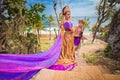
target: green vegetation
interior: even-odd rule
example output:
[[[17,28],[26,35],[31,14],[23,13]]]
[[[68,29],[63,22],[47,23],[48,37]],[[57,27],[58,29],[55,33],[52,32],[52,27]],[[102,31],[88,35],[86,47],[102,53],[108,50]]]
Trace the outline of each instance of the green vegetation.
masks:
[[[54,40],[45,39],[41,39],[41,43],[40,41],[41,47],[41,52],[48,50],[53,44],[54,42]]]
[[[51,26],[54,25],[54,17],[51,15],[50,15],[47,21],[47,23],[49,26],[49,40],[51,40]]]
[[[83,58],[85,58],[88,63],[95,64],[98,62],[97,54],[93,53],[95,54],[88,55],[84,53],[83,52],[83,56],[82,54]]]
[[[46,8],[44,4],[37,3],[33,5],[29,5],[29,8],[26,7],[27,0],[3,0],[3,3],[0,4],[1,7],[0,12],[1,16],[0,14],[0,53],[4,53],[21,54],[34,53],[41,52],[41,34],[40,30],[44,30],[44,22],[46,19],[45,13],[44,15],[43,12]]]
[[[112,57],[111,46],[108,44],[104,51],[104,56],[107,57],[111,58]]]
[[[94,61],[94,58],[97,58],[97,62],[94,64],[106,66],[109,70],[111,73],[115,74],[119,74],[120,72],[120,62],[110,58],[112,57],[111,53],[111,49],[109,45],[107,45],[107,47],[103,50],[99,50],[97,51],[93,54],[92,55],[96,56],[93,58]],[[93,63],[92,62],[92,64],[93,64]],[[91,59],[91,60],[92,60],[92,59]]]
[[[97,7],[96,5],[97,15],[98,15],[96,24],[95,25],[94,27],[93,25],[94,29],[93,34],[93,39],[92,41],[93,43],[97,34],[98,31],[99,33],[101,26],[101,24],[105,23],[106,21],[111,20],[116,12],[117,12],[118,8],[116,7],[118,3],[119,5],[120,2],[117,0],[100,0],[99,4],[98,5]]]
[[[83,21],[84,21],[83,25],[85,30],[85,28],[90,28],[89,24],[90,24],[89,18],[85,17],[84,17]]]

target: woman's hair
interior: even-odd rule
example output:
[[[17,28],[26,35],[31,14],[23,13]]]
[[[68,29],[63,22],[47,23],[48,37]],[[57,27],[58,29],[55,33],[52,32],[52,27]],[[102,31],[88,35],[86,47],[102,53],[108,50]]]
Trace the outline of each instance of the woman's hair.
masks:
[[[80,23],[84,24],[84,20],[78,20],[78,23]]]
[[[62,15],[66,15],[67,12],[70,12],[70,10],[69,6],[65,6],[62,10]]]

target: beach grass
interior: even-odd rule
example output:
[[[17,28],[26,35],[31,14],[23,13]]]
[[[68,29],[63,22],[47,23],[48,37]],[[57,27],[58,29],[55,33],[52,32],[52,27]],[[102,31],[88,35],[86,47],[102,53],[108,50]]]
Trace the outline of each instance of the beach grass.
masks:
[[[43,52],[49,49],[53,44],[55,40],[54,41],[55,35],[52,35],[51,38],[53,39],[49,40],[49,34],[42,34],[40,39],[41,51],[42,52]]]

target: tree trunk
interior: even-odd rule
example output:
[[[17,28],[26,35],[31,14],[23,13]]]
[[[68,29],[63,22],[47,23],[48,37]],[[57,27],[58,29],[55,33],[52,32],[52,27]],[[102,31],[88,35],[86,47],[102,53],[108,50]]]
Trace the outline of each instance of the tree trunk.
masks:
[[[56,29],[54,29],[55,35],[55,40],[57,37],[57,33]]]
[[[41,47],[40,40],[39,29],[37,31],[38,35],[37,39],[38,37],[38,45],[40,46],[40,50],[41,52]]]
[[[49,25],[49,40],[51,40],[51,25]]]
[[[103,20],[101,20],[97,22],[99,24],[97,25],[96,23],[97,26],[93,35],[93,37],[92,44],[94,42],[96,35],[98,31],[101,24],[101,21]]]
[[[110,29],[110,31],[109,32],[106,40],[110,45],[112,49],[111,52],[112,50],[112,58],[117,60],[120,61],[120,8],[114,16],[112,20],[110,26],[111,24]]]

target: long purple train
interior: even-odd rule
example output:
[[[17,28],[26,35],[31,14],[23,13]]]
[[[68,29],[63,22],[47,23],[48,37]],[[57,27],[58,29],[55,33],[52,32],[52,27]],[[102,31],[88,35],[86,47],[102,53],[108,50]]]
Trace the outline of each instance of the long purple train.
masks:
[[[72,70],[74,68],[75,64],[70,64],[66,66],[62,65],[63,64],[59,65],[54,65],[57,61],[59,59],[62,46],[62,44],[61,35],[59,35],[52,47],[48,50],[42,53],[34,54],[20,55],[16,54],[12,55],[14,54],[0,54],[0,80],[28,80],[39,71],[44,68],[46,68],[56,70]]]

